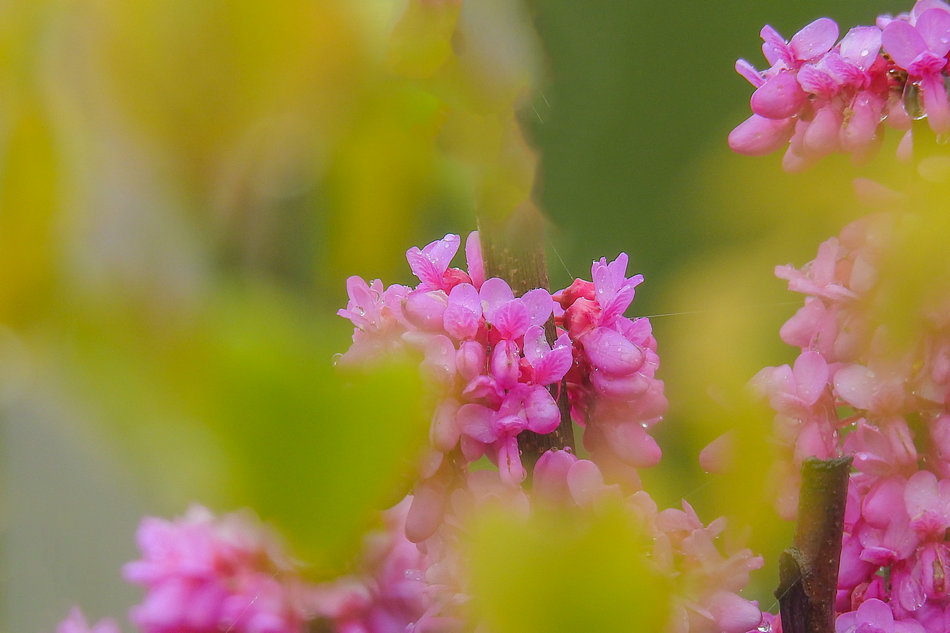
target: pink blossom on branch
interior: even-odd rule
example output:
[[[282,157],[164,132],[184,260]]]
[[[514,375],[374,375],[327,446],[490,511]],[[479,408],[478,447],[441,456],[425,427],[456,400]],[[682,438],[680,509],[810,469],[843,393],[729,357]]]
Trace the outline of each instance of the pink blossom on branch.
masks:
[[[237,633],[301,633],[305,622],[311,617],[311,588],[298,575],[293,561],[288,558],[273,535],[263,529],[250,513],[237,513],[216,517],[203,507],[193,505],[185,515],[172,521],[154,518],[144,518],[136,535],[143,557],[126,565],[122,573],[127,581],[145,586],[146,592],[143,602],[132,609],[129,619],[144,633],[216,633],[225,629]]]
[[[903,156],[913,147],[909,131],[912,119],[927,117],[930,127],[938,134],[950,133],[950,108],[947,91],[947,55],[950,50],[950,6],[943,2],[919,0],[910,13],[896,17],[880,16],[874,25],[854,27],[838,42],[839,27],[829,18],[821,18],[804,27],[788,42],[769,25],[762,28],[763,53],[770,67],[761,72],[744,59],[736,62],[736,71],[756,88],[750,100],[752,116],[734,129],[729,137],[729,146],[736,152],[753,156],[768,154],[787,146],[782,166],[790,172],[804,169],[836,150],[851,154],[858,163],[877,151],[887,126],[908,132],[898,151]]]

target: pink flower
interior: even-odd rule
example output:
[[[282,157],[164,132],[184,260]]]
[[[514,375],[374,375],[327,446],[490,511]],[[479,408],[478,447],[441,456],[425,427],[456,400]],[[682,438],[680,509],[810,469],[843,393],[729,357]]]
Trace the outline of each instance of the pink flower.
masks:
[[[131,610],[130,619],[146,633],[178,633],[184,629],[192,633],[214,633],[225,629],[241,633],[300,633],[308,614],[308,588],[296,574],[293,566],[274,539],[248,513],[226,515],[217,519],[201,506],[192,506],[184,516],[172,522],[151,518],[144,519],[136,536],[144,558],[128,563],[123,570],[127,581],[146,586],[146,594],[142,603]]]
[[[924,633],[925,629],[918,623],[912,620],[904,621],[895,621],[891,608],[883,602],[877,599],[871,599],[864,602],[854,611],[842,614],[837,617],[835,624],[836,633]]]
[[[594,289],[594,297],[601,308],[600,317],[600,325],[612,325],[618,317],[622,316],[633,300],[635,293],[635,289],[643,280],[643,276],[638,274],[627,279],[626,270],[628,259],[627,253],[620,253],[616,259],[608,264],[605,257],[592,264],[591,272]]]
[[[339,310],[337,314],[351,321],[354,325],[353,344],[342,358],[345,363],[356,364],[382,358],[401,347],[400,337],[407,327],[402,314],[402,304],[409,292],[409,288],[397,285],[384,289],[381,280],[374,280],[370,285],[359,276],[352,276],[347,279],[347,289],[349,300],[346,308]]]
[[[910,518],[910,527],[923,537],[929,536],[943,540],[946,531],[950,526],[950,480],[938,481],[933,473],[926,471],[919,471],[908,479],[904,492],[904,498],[908,514]]]
[[[950,13],[941,8],[933,8],[922,12],[915,20],[915,24],[898,20],[890,22],[883,30],[882,43],[884,50],[892,57],[896,64],[908,71],[909,79],[918,85],[923,97],[923,103],[931,128],[939,134],[950,132],[950,108],[941,72],[947,63],[946,55],[950,50]]]
[[[443,290],[447,292],[450,288],[447,287],[444,279],[446,272],[460,245],[459,235],[447,234],[444,238],[430,243],[421,249],[413,247],[407,251],[406,256],[413,274],[422,282],[417,289],[426,290]]]

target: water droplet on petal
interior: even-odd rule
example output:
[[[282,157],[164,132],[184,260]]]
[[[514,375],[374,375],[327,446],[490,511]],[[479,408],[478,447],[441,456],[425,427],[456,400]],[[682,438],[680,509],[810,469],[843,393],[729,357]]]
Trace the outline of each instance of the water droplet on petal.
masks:
[[[915,82],[908,82],[905,86],[902,99],[905,110],[909,117],[915,120],[922,119],[926,114],[923,107],[919,83]]]
[[[404,575],[407,580],[416,581],[420,581],[420,582],[424,580],[424,574],[421,570],[413,569],[408,569],[410,570],[405,570]]]
[[[772,629],[771,625],[768,621],[763,621],[757,628],[756,630],[762,633],[770,633]]]

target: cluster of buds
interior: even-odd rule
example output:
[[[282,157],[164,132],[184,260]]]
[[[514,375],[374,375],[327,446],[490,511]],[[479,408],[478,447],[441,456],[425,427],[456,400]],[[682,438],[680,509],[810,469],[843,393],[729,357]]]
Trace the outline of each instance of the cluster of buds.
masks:
[[[882,142],[885,126],[905,131],[897,155],[907,159],[912,151],[911,121],[926,117],[932,130],[939,135],[950,134],[950,103],[948,99],[948,54],[950,50],[950,6],[939,0],[919,0],[908,14],[879,16],[874,26],[855,26],[838,42],[839,26],[829,18],[816,19],[787,41],[768,24],[761,31],[763,53],[771,67],[761,72],[740,58],[735,69],[755,87],[751,100],[752,116],[733,130],[728,139],[732,150],[749,155],[766,155],[787,146],[782,167],[790,172],[805,169],[823,157],[837,151],[849,152],[858,162],[871,156]]]
[[[919,224],[913,217],[882,214],[856,221],[820,246],[816,259],[800,270],[787,266],[777,267],[776,275],[788,280],[790,289],[806,295],[804,306],[781,328],[782,340],[802,350],[793,366],[765,368],[754,381],[776,409],[776,436],[787,455],[781,468],[786,487],[779,498],[780,511],[790,518],[796,508],[799,470],[804,457],[852,456],[855,471],[850,475],[836,605],[839,633],[873,629],[890,632],[946,631],[950,625],[950,547],[947,540],[950,528],[950,325],[946,297],[950,285],[945,275],[934,275],[922,297],[908,298],[904,285],[887,276],[901,256],[897,243]]]

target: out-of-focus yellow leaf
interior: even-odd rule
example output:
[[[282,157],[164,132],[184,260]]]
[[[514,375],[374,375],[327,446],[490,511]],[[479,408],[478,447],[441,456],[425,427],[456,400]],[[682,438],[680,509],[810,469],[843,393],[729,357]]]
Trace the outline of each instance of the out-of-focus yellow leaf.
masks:
[[[461,5],[460,1],[454,0],[431,2],[427,0],[409,0],[408,6],[394,29],[390,43],[387,59],[390,68],[399,75],[414,78],[425,78],[437,71],[452,56],[452,39]]]
[[[331,261],[334,269],[352,271],[380,270],[387,263],[400,258],[407,247],[407,236],[417,209],[430,193],[437,156],[434,143],[445,117],[444,106],[437,97],[425,91],[398,84],[386,84],[376,94],[368,98],[364,110],[355,115],[357,122],[348,138],[339,147],[328,175],[328,185],[334,210],[331,221]]]
[[[624,508],[606,506],[598,514],[564,510],[556,514],[539,513],[526,522],[500,513],[483,516],[472,531],[469,553],[474,611],[494,633],[592,633],[628,633],[632,631],[663,631],[668,617],[668,585],[651,568],[647,553],[652,545]]]
[[[178,159],[175,167],[190,185],[206,188],[224,157],[241,143],[244,136],[262,122],[292,114],[308,122],[318,136],[332,134],[347,109],[348,97],[366,70],[365,47],[345,3],[329,0],[293,0],[277,3],[262,3],[249,0],[209,0],[201,2],[150,0],[127,2],[120,0],[98,0],[96,51],[99,66],[106,71],[110,88],[128,116]]]
[[[4,271],[0,285],[0,321],[19,326],[43,309],[54,280],[54,258],[55,249],[53,225],[59,199],[60,182],[54,136],[42,107],[32,101],[13,120],[0,157],[0,270]]]

